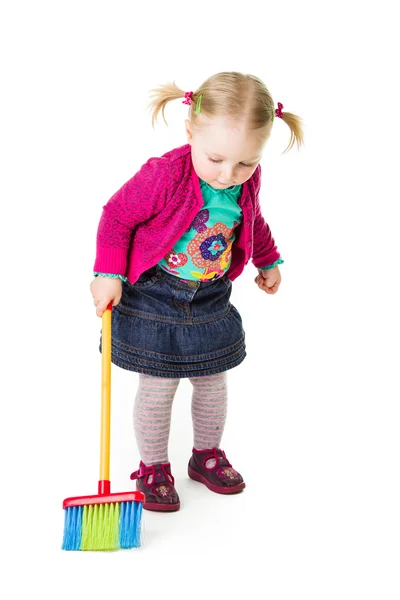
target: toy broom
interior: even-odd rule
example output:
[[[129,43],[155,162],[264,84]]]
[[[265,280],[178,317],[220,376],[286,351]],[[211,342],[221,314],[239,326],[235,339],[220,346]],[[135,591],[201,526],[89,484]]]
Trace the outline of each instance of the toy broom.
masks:
[[[122,493],[110,493],[110,482],[109,478],[110,462],[110,418],[111,396],[111,333],[112,303],[102,314],[102,384],[101,409],[100,464],[100,479],[98,483],[98,494],[64,499],[63,505],[65,516],[64,533],[62,550],[104,550],[127,549],[141,546],[141,532],[142,504],[145,498],[141,492],[133,491]]]

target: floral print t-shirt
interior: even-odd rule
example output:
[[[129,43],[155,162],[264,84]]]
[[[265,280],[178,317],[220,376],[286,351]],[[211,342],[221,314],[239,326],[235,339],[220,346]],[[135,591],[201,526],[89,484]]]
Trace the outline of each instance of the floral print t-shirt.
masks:
[[[242,190],[241,185],[219,190],[213,188],[208,184],[200,179],[200,184],[204,205],[194,219],[191,225],[159,263],[162,269],[185,280],[205,281],[222,277],[229,268],[231,261],[231,250],[235,237],[234,229],[242,222],[242,211],[237,202]]]

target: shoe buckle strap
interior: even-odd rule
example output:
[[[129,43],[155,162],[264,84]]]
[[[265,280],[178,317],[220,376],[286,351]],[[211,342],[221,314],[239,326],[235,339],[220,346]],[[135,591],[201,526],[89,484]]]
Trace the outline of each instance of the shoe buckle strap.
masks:
[[[232,466],[226,456],[225,452],[221,449],[214,448],[213,451],[214,456],[216,461],[216,467],[224,466],[225,467],[232,467]]]
[[[130,477],[131,480],[142,478],[149,475],[153,475],[153,482],[157,482],[157,477],[155,465],[147,466],[141,464],[139,469],[131,474]],[[171,473],[166,470],[166,466],[170,467],[170,463],[162,463],[158,466],[161,467],[162,472],[166,480],[174,485],[174,478]]]
[[[172,483],[173,486],[175,482],[175,480],[173,476],[172,473],[168,472],[165,467],[168,466],[164,464],[161,464],[161,466],[164,476],[168,482]],[[169,463],[168,465],[169,466]]]
[[[132,473],[130,477],[132,480],[141,478],[151,474],[155,475],[155,470],[153,466],[148,467],[144,466],[141,465],[138,470]]]

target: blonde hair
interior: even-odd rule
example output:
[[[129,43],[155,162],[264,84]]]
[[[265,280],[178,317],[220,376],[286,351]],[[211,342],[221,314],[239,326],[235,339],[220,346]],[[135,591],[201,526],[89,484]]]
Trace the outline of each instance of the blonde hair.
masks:
[[[208,117],[225,116],[233,118],[245,118],[250,130],[262,130],[275,118],[274,100],[263,82],[253,75],[236,72],[221,72],[210,77],[192,94],[189,115],[189,120],[195,128],[199,120],[196,106],[200,105],[200,113]],[[174,82],[152,89],[148,108],[151,110],[153,128],[160,112],[166,124],[165,111],[166,105],[171,101],[178,99],[185,98],[185,93]],[[304,142],[301,118],[292,113],[282,111],[282,120],[289,126],[291,134],[289,143],[284,153],[290,150],[296,141],[298,149]]]

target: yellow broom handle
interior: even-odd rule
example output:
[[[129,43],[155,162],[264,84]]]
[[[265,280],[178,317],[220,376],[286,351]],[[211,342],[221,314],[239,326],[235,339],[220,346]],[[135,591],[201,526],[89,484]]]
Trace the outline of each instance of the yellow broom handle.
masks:
[[[102,381],[101,404],[101,425],[100,448],[100,481],[109,480],[110,472],[110,419],[111,397],[111,343],[112,311],[110,306],[103,312],[102,319]]]

